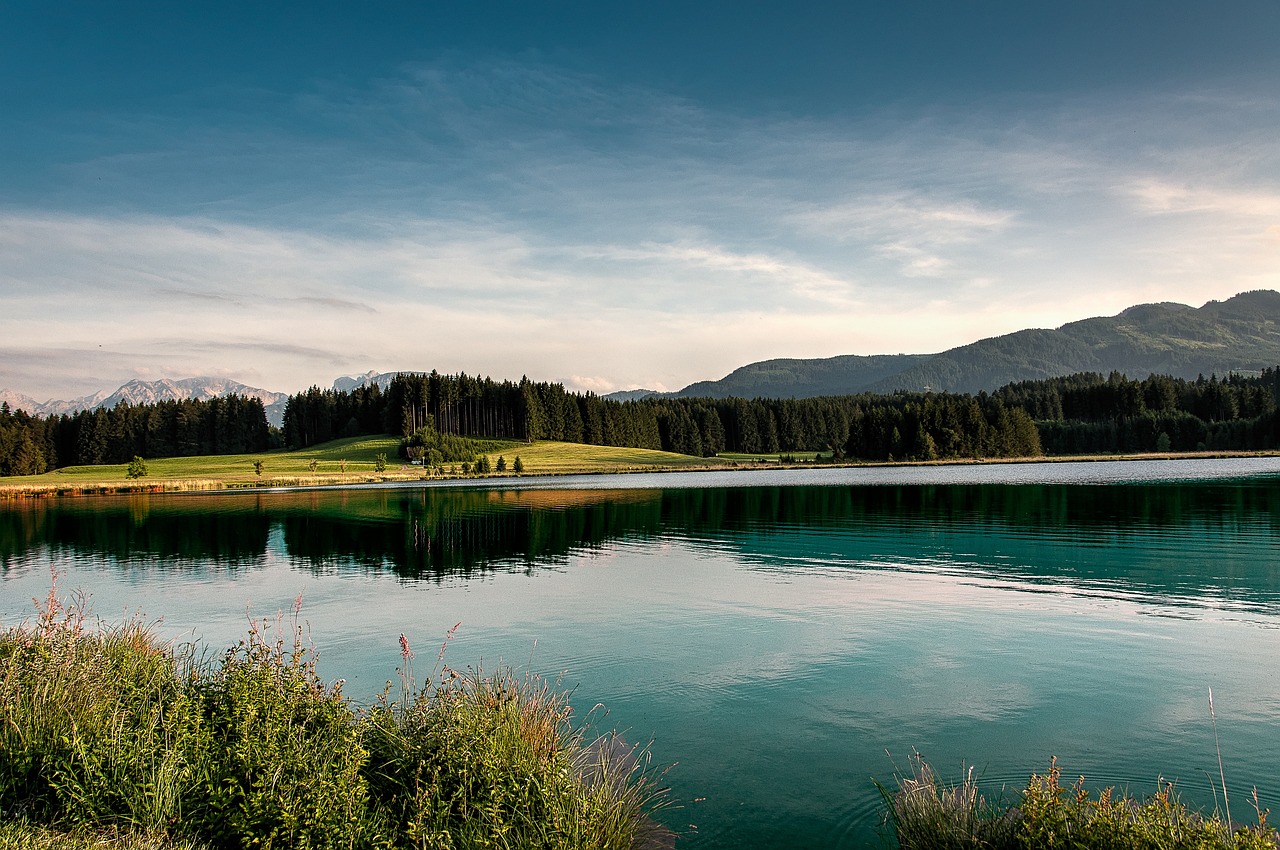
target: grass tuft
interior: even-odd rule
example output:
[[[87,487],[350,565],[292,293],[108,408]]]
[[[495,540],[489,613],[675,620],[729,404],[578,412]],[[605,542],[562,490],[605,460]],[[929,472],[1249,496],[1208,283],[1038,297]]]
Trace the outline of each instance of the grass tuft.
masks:
[[[928,765],[917,755],[913,756],[911,775],[898,778],[896,791],[880,787],[888,808],[887,819],[902,850],[958,850],[962,848],[1038,850],[1271,850],[1280,846],[1280,837],[1267,821],[1267,812],[1256,805],[1257,823],[1250,825],[1239,825],[1217,815],[1192,810],[1179,800],[1171,783],[1162,783],[1156,793],[1140,799],[1107,788],[1095,797],[1086,789],[1084,776],[1068,787],[1061,784],[1061,770],[1054,759],[1046,775],[1032,775],[1016,805],[990,804],[981,796],[971,770],[958,785],[941,785]]]
[[[990,802],[980,792],[972,768],[968,769],[962,781],[955,785],[945,785],[939,782],[933,770],[918,753],[912,753],[910,775],[898,777],[898,787],[894,791],[878,786],[887,805],[889,822],[902,850],[968,850],[972,848],[1019,848],[1016,838],[1021,819],[1019,809]]]

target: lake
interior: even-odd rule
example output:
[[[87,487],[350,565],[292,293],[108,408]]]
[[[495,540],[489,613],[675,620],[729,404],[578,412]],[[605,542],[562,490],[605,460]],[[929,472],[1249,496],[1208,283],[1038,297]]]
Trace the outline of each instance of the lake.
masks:
[[[30,617],[56,569],[63,590],[84,589],[97,616],[114,621],[139,613],[167,637],[199,640],[218,653],[245,634],[249,619],[290,611],[299,595],[323,676],[345,679],[349,696],[369,701],[396,675],[402,631],[415,647],[419,677],[429,673],[450,628],[461,622],[444,655],[454,668],[514,666],[556,679],[595,726],[647,743],[678,805],[659,814],[689,848],[858,847],[879,845],[881,804],[873,780],[889,783],[915,749],[949,779],[973,765],[991,792],[1021,787],[1055,755],[1067,776],[1147,794],[1163,776],[1194,804],[1213,806],[1218,766],[1206,692],[1212,686],[1229,792],[1238,819],[1254,784],[1264,805],[1280,808],[1280,539],[1280,458],[1023,464],[574,477],[428,487],[56,498],[0,503],[0,622],[10,626]]]

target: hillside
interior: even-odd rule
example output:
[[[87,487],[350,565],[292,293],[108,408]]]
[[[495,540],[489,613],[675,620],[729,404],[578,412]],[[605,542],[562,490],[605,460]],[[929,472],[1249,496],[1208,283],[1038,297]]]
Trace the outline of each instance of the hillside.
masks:
[[[1137,379],[1156,373],[1188,378],[1210,373],[1253,372],[1280,364],[1280,293],[1260,289],[1197,308],[1170,302],[1133,306],[1114,316],[1090,318],[1051,329],[1031,329],[986,339],[931,355],[840,356],[822,359],[777,359],[742,366],[721,380],[694,383],[674,395],[681,397],[809,397],[855,393],[932,390],[958,392],[992,391],[1010,382],[1060,376],[1085,371],[1108,373],[1115,370]]]

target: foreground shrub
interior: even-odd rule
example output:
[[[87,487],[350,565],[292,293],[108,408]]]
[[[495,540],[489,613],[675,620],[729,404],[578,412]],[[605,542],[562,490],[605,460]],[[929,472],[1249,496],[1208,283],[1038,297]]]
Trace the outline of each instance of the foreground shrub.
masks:
[[[1057,850],[1269,850],[1280,847],[1280,838],[1267,822],[1267,811],[1257,808],[1257,823],[1249,826],[1230,824],[1216,814],[1206,815],[1188,808],[1177,799],[1172,784],[1163,784],[1154,795],[1139,800],[1107,788],[1095,798],[1085,787],[1083,777],[1067,788],[1060,783],[1061,771],[1054,760],[1045,776],[1032,775],[1017,805],[990,804],[980,795],[971,771],[958,786],[940,785],[928,765],[916,755],[910,776],[900,777],[895,792],[880,788],[888,806],[888,820],[902,850],[949,850],[963,848],[1013,848]]]
[[[188,659],[178,659],[170,646],[159,644],[140,623],[85,631],[83,605],[64,606],[51,594],[34,628],[9,632],[0,639],[0,696],[6,712],[0,738],[0,811],[71,824],[121,825],[157,831],[177,822],[195,781],[193,768],[209,749],[199,706],[178,671]]]
[[[458,674],[447,669],[442,682],[403,704],[384,704],[371,713],[367,743],[371,752],[368,773],[373,791],[395,828],[399,846],[433,848],[489,847],[493,836],[502,836],[504,846],[527,848],[629,848],[658,829],[646,814],[657,800],[651,785],[636,779],[639,761],[629,749],[621,753],[606,738],[584,747],[582,730],[574,728],[566,700],[540,679]]]
[[[323,683],[295,618],[291,631],[262,622],[217,662],[196,661],[192,648],[160,643],[141,623],[86,629],[83,605],[63,606],[51,592],[36,624],[0,633],[0,825],[0,847],[162,847],[165,841],[216,848],[468,848],[472,847],[631,848],[659,828],[646,816],[659,799],[640,772],[634,752],[587,747],[564,698],[538,679],[449,675],[430,687],[365,711],[354,710],[337,685]]]
[[[220,665],[203,676],[195,685],[218,756],[202,779],[201,798],[182,827],[190,834],[199,835],[216,848],[330,848],[358,846],[367,828],[367,792],[361,772],[365,754],[360,744],[360,723],[341,694],[340,685],[326,686],[315,672],[315,656],[302,642],[301,627],[294,621],[291,647],[286,645],[282,624],[277,624],[274,642],[265,623],[252,625],[248,638],[227,652]]]

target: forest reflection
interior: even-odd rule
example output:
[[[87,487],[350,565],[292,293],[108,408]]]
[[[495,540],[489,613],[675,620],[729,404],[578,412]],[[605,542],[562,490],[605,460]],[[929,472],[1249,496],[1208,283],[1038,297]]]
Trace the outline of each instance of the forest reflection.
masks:
[[[771,487],[640,490],[499,490],[459,489],[344,490],[279,493],[231,493],[16,500],[0,505],[0,574],[20,570],[34,551],[103,557],[170,568],[213,565],[233,569],[259,566],[273,547],[301,568],[322,572],[344,569],[388,571],[408,580],[464,576],[500,567],[528,569],[623,540],[647,540],[666,535],[732,546],[745,552],[772,550],[783,536],[800,557],[818,557],[835,549],[856,560],[861,550],[851,540],[897,541],[898,546],[923,536],[956,535],[966,538],[1027,534],[1090,542],[1103,536],[1148,535],[1154,540],[1191,538],[1208,529],[1273,544],[1280,517],[1280,485],[1262,479],[1230,483],[1114,485],[970,485]],[[1185,583],[1202,567],[1190,563],[1175,580]],[[1274,570],[1263,570],[1256,580],[1274,583]]]

